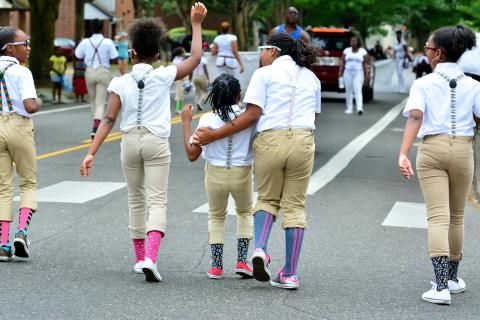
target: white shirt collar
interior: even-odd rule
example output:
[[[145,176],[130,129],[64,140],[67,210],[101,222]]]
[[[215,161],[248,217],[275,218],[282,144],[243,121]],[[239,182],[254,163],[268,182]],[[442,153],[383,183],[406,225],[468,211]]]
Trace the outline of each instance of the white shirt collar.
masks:
[[[19,64],[19,62],[15,57],[9,56],[0,56],[0,61],[8,61],[13,62],[17,64]]]
[[[288,55],[284,55],[282,56],[281,56],[277,58],[273,61],[272,65],[278,63],[286,62],[286,61],[290,62],[294,62],[295,63],[292,58]]]
[[[460,68],[458,64],[456,63],[448,62],[444,62],[446,63],[438,63],[436,66],[435,70],[442,71],[442,70],[449,71],[460,71]]]
[[[153,66],[149,64],[143,63],[137,63],[132,66],[132,72],[142,71],[151,70],[153,69]]]

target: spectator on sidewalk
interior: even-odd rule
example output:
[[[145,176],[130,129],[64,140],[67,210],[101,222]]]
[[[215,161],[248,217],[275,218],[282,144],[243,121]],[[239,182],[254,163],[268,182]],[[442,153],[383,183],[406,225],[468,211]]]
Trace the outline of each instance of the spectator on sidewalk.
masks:
[[[33,215],[37,209],[36,188],[37,163],[34,136],[34,127],[31,117],[42,107],[42,101],[37,96],[31,71],[22,65],[27,61],[30,49],[28,37],[22,30],[7,26],[8,27],[0,27],[0,80],[1,87],[0,102],[0,241],[0,261],[6,262],[11,260],[12,256],[26,258],[30,257],[29,244],[27,237],[27,231]],[[16,251],[12,252],[9,236],[10,224],[13,220],[14,167],[19,179],[20,201],[19,205],[20,209],[19,222],[13,244]]]
[[[299,18],[299,14],[298,10],[294,7],[290,7],[287,9],[287,13],[285,17],[285,23],[276,27],[270,31],[270,35],[281,33],[286,33],[293,37],[295,40],[301,39],[307,43],[310,42],[310,38],[307,32],[298,25]]]
[[[76,101],[79,102],[79,101],[83,102],[85,101],[84,97],[87,93],[87,90],[85,78],[86,65],[83,59],[74,58],[74,66],[73,83],[73,87],[74,93],[76,97]]]
[[[91,37],[82,40],[75,50],[75,56],[80,59],[84,59],[87,66],[85,77],[88,91],[89,101],[91,105],[93,120],[91,135],[92,140],[104,115],[107,98],[107,88],[111,79],[110,70],[110,61],[118,57],[118,53],[112,40],[104,37],[102,33],[103,26],[103,22],[99,20],[93,20],[91,23],[91,30],[93,34]]]
[[[54,49],[54,54],[49,58],[50,64],[50,77],[52,85],[52,98],[55,104],[62,104],[61,97],[65,74],[67,67],[67,58],[63,55],[61,47],[57,46]],[[56,100],[56,96],[58,97]]]

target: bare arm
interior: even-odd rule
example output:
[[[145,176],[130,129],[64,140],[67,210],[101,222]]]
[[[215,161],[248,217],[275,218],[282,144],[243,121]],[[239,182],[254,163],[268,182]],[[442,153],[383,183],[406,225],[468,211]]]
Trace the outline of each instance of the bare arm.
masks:
[[[119,112],[121,108],[121,102],[120,98],[117,94],[112,92],[109,96],[106,113],[100,124],[94,139],[84,160],[81,166],[80,173],[82,176],[86,176],[90,175],[92,168],[94,155],[95,155],[114,126]]]
[[[193,139],[193,144],[206,145],[214,141],[227,137],[243,130],[251,126],[258,121],[262,113],[262,109],[258,106],[253,104],[247,104],[246,111],[232,121],[226,124],[219,129],[213,130],[206,128],[200,128],[196,130]]]
[[[302,30],[301,34],[301,38],[305,43],[309,43],[310,42],[310,38],[308,33],[306,31]]]
[[[412,146],[421,127],[423,119],[423,112],[419,110],[411,110],[406,124],[398,161],[399,168],[401,173],[405,178],[410,179],[414,175],[412,166],[410,161],[408,157],[409,152]]]
[[[215,43],[214,42],[211,50],[211,54],[212,56],[216,56],[218,53],[218,45]]]
[[[191,131],[192,111],[193,105],[189,104],[182,109],[181,115],[183,130],[183,142],[185,151],[189,160],[194,161],[198,159],[202,151],[201,147],[198,145],[190,143]]]
[[[342,77],[344,72],[345,62],[346,64],[345,60],[345,56],[343,53],[340,59],[339,72],[338,77]]]
[[[269,33],[269,37],[270,36],[278,33],[278,27],[276,27],[272,29],[271,30]]]
[[[196,2],[191,9],[192,31],[192,38],[191,53],[189,57],[177,66],[177,73],[175,79],[176,80],[182,79],[191,74],[192,72],[199,63],[202,55],[202,44],[201,25],[207,13],[207,9],[200,3]]]
[[[369,71],[368,67],[369,65],[368,61],[369,57],[368,54],[364,56],[363,61],[364,80],[364,83],[367,84],[369,80]]]
[[[43,102],[41,99],[37,98],[31,98],[23,100],[23,105],[26,111],[31,114],[35,113],[42,107],[43,103]]]
[[[243,73],[244,69],[244,67],[239,54],[238,49],[238,45],[237,41],[232,41],[231,46],[232,51],[234,55],[240,66],[240,73]]]

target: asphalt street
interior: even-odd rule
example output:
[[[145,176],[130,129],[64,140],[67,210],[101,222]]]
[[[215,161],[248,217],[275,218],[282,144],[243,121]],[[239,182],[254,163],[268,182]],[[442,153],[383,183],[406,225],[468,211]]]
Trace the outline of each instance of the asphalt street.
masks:
[[[0,319],[295,319],[478,319],[480,295],[478,271],[480,231],[480,216],[478,210],[468,203],[466,211],[465,252],[459,275],[467,282],[467,292],[453,297],[451,306],[432,305],[421,301],[420,294],[429,289],[434,274],[427,253],[427,229],[381,225],[396,202],[424,203],[417,179],[406,181],[399,175],[396,162],[405,119],[399,114],[377,136],[373,137],[329,183],[307,198],[307,209],[309,227],[306,232],[299,267],[301,287],[298,291],[287,291],[253,280],[243,280],[234,274],[236,253],[235,216],[228,216],[224,263],[226,275],[223,280],[209,280],[206,275],[209,265],[209,247],[207,241],[207,214],[191,212],[207,202],[204,186],[203,159],[191,164],[184,154],[181,137],[181,126],[174,117],[171,138],[172,159],[169,185],[168,230],[159,252],[159,269],[164,281],[160,283],[146,283],[143,275],[132,273],[134,257],[127,227],[128,222],[127,191],[124,187],[84,203],[40,202],[29,231],[32,257],[27,261],[17,261],[0,264],[1,283],[0,290]],[[38,186],[39,190],[72,180],[70,186],[87,182],[107,182],[124,183],[119,157],[119,135],[112,136],[112,141],[105,143],[96,157],[92,177],[84,178],[79,177],[79,167],[87,150],[83,141],[89,137],[90,115],[88,108],[65,107],[61,112],[39,114],[35,117],[38,160]],[[378,92],[374,101],[366,105],[364,116],[344,115],[344,99],[323,99],[322,115],[317,119],[315,172],[352,141],[379,121],[390,109],[403,101],[407,95]],[[279,223],[275,223],[269,244],[273,272],[282,266],[284,255],[284,236]]]

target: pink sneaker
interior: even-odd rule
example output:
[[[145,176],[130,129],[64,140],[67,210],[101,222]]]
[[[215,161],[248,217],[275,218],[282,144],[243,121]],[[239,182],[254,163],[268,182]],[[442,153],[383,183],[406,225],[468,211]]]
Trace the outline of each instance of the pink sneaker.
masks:
[[[270,273],[268,269],[268,265],[270,262],[270,256],[263,251],[265,250],[258,248],[256,248],[253,254],[252,258],[253,272],[253,276],[256,280],[260,281],[265,282],[270,280]]]
[[[253,271],[251,267],[247,264],[243,262],[237,262],[235,270],[236,273],[244,278],[253,278]]]
[[[223,269],[217,268],[210,268],[207,273],[207,276],[211,279],[221,279],[223,274]]]
[[[285,276],[283,269],[281,269],[276,277],[270,280],[270,284],[275,287],[286,289],[294,290],[299,288],[299,283],[297,275]]]

